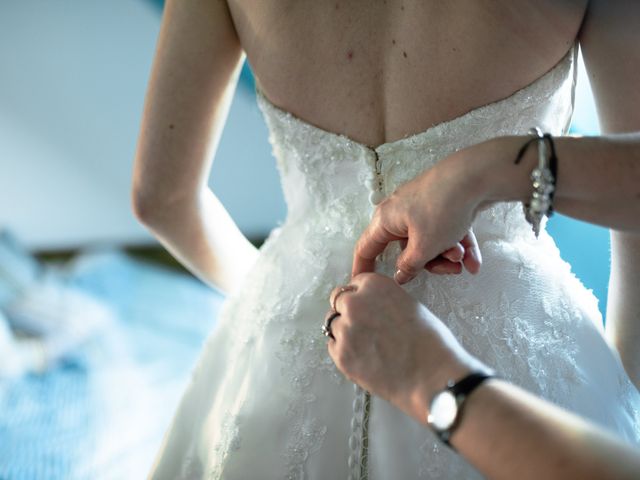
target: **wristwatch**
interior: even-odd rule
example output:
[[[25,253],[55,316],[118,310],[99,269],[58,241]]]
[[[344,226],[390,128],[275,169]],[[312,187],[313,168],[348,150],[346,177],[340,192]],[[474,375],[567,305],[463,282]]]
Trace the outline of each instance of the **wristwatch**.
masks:
[[[430,402],[429,413],[427,417],[427,423],[443,442],[450,447],[449,439],[460,421],[463,405],[466,398],[480,385],[487,379],[495,377],[493,372],[478,371],[470,374],[456,382],[450,380],[445,389],[437,393]]]

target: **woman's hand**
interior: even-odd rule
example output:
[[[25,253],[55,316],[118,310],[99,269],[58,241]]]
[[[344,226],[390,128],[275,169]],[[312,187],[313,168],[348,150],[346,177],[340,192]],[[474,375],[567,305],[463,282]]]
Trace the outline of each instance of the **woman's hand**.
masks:
[[[368,273],[356,276],[350,284],[356,289],[340,293],[339,287],[332,292],[330,302],[340,314],[330,325],[335,340],[329,340],[329,353],[339,369],[351,380],[367,390],[389,401],[422,423],[426,422],[426,408],[433,394],[446,386],[447,380],[460,378],[481,364],[464,350],[444,324],[423,305],[415,300],[392,280],[380,274]]]
[[[378,205],[371,222],[357,243],[354,256],[353,275],[374,270],[375,259],[391,241],[406,241],[406,246],[398,257],[396,279],[400,283],[407,283],[426,267],[430,270],[440,253],[445,251],[452,252],[451,246],[461,245],[457,250],[461,254],[459,259],[469,271],[474,273],[478,271],[481,261],[480,253],[474,236],[470,228],[478,204],[469,181],[461,170],[461,162],[450,157],[412,180],[404,184]]]
[[[528,176],[531,159],[527,158],[518,165],[512,164],[526,137],[500,137],[456,152],[412,180],[402,185],[378,206],[370,224],[361,236],[355,247],[352,276],[365,272],[373,272],[376,258],[391,241],[406,241],[406,247],[398,257],[396,279],[401,284],[410,281],[424,268],[433,271],[434,264],[443,264],[442,252],[451,252],[451,245],[463,248],[461,262],[468,271],[475,274],[481,266],[481,255],[474,235],[470,228],[477,212],[491,202],[503,200],[530,189]]]
[[[428,271],[435,274],[461,274],[463,267],[472,273],[477,273],[481,263],[481,256],[475,235],[471,229],[470,229],[462,240],[445,252],[439,255],[434,259],[427,262],[424,268]],[[408,242],[405,240],[401,240],[402,250],[406,248]]]

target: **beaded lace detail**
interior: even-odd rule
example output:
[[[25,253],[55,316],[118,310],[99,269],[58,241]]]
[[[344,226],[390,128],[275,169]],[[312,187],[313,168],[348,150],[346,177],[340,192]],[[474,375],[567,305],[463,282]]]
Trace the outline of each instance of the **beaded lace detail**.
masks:
[[[440,444],[434,435],[375,397],[367,409],[365,393],[343,378],[331,361],[320,330],[332,288],[349,280],[353,246],[375,211],[376,190],[385,195],[458,149],[501,135],[525,134],[533,124],[557,136],[566,132],[572,114],[576,46],[550,72],[513,95],[412,136],[372,148],[314,126],[276,107],[259,91],[257,100],[266,120],[288,207],[287,220],[270,235],[242,286],[228,298],[220,314],[217,327],[208,340],[160,458],[156,478],[196,478],[179,472],[207,472],[199,478],[226,479],[291,479],[482,478],[469,464]],[[502,376],[612,430],[631,442],[640,443],[638,408],[640,397],[621,367],[620,360],[604,341],[596,300],[573,275],[544,228],[536,241],[518,203],[505,203],[480,212],[473,225],[485,261],[479,275],[437,276],[425,272],[404,288],[443,320],[471,353],[495,369]],[[391,244],[377,262],[377,271],[392,276],[399,245]]]

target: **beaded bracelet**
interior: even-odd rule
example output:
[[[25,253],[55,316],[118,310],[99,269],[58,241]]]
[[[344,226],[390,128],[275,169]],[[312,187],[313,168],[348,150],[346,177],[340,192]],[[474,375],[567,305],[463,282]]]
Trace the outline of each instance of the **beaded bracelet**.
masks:
[[[543,134],[539,127],[534,127],[529,132],[536,136],[526,142],[520,150],[514,162],[516,164],[520,163],[527,149],[533,142],[537,141],[538,145],[538,164],[529,177],[532,181],[533,191],[531,199],[528,203],[524,204],[523,208],[526,220],[531,224],[534,233],[537,239],[540,231],[540,225],[544,216],[550,217],[553,213],[553,198],[555,189],[557,174],[557,159],[554,141],[550,133]],[[549,145],[550,154],[547,153],[547,142]]]

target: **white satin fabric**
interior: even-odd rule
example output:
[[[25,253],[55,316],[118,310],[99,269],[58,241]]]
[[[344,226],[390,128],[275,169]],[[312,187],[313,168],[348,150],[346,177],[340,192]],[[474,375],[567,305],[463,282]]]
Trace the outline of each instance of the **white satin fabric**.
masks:
[[[346,137],[319,129],[274,106],[258,91],[258,100],[268,127],[288,206],[286,222],[272,232],[240,289],[230,295],[209,338],[151,473],[153,479],[358,479],[473,479],[481,476],[461,458],[440,444],[432,433],[380,399],[372,398],[367,439],[362,436],[363,394],[341,376],[329,359],[320,329],[332,287],[348,281],[354,244],[375,210],[369,196],[376,187],[376,157],[385,195],[458,149],[501,135],[525,134],[535,125],[558,136],[566,133],[573,110],[577,45],[551,71],[511,96],[404,139],[383,144],[374,150]],[[617,355],[604,340],[596,299],[571,272],[545,230],[535,239],[518,203],[506,203],[480,213],[473,226],[485,261],[479,275],[437,276],[425,272],[404,288],[440,316],[469,351],[507,379],[611,430],[632,443],[640,443],[640,397],[625,373]],[[391,246],[379,259],[377,270],[392,276],[398,246]]]

